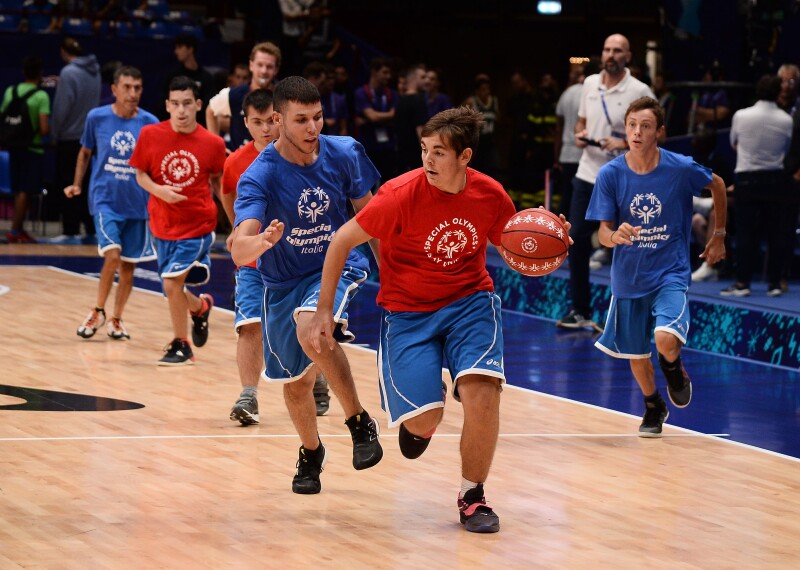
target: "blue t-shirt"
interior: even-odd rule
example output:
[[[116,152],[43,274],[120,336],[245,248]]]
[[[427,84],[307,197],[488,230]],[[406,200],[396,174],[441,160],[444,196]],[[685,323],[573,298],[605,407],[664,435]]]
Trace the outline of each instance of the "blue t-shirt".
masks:
[[[135,117],[126,120],[113,113],[111,104],[93,109],[88,113],[80,144],[93,151],[89,197],[89,208],[92,215],[101,212],[112,212],[127,219],[148,219],[147,206],[150,195],[136,183],[135,169],[128,164],[141,130],[143,126],[158,123],[158,119],[150,113],[140,109]]]
[[[286,161],[271,144],[261,153],[242,175],[237,186],[238,195],[234,206],[236,226],[246,219],[256,219],[264,226],[274,219],[285,223],[283,238],[259,258],[258,267],[267,286],[274,289],[290,288],[307,276],[321,272],[326,252],[333,235],[348,219],[347,200],[364,197],[379,179],[379,174],[366,155],[363,146],[350,137],[321,136],[319,138],[319,155],[317,160],[309,166],[301,166]],[[355,248],[348,257],[348,264],[369,272],[369,263]]]
[[[692,196],[699,196],[712,179],[711,170],[695,162],[691,158],[659,148],[660,158],[658,166],[651,172],[641,175],[634,173],[628,166],[623,154],[600,168],[585,219],[615,222],[617,226],[625,222],[642,228],[639,236],[632,246],[621,245],[614,248],[611,275],[612,294],[618,298],[639,298],[665,286],[688,288],[691,277],[689,255],[692,209]]]

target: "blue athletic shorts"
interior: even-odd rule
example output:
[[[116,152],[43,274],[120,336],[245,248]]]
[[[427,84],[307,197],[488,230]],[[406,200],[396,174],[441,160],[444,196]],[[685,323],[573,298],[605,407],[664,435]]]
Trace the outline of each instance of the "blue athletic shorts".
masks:
[[[241,326],[254,323],[261,323],[265,287],[259,269],[247,266],[240,266],[236,272],[234,328],[238,332]]]
[[[690,317],[687,290],[678,288],[662,288],[644,297],[633,299],[619,299],[612,297],[604,332],[595,344],[597,348],[616,358],[629,359],[649,358],[652,352],[651,345],[653,330],[667,332],[674,335],[685,345],[688,334]]]
[[[296,317],[301,312],[315,312],[320,291],[321,273],[312,275],[299,282],[295,287],[284,289],[265,289],[264,302],[262,308],[262,331],[264,343],[265,370],[262,375],[266,381],[276,383],[288,383],[302,378],[313,363],[303,350],[296,336]],[[337,324],[336,340],[340,342],[350,342],[356,337],[347,330],[348,322],[347,308],[350,302],[368,276],[368,272],[346,266],[338,283],[334,304],[334,319]]]
[[[176,277],[187,273],[185,285],[202,285],[209,281],[211,260],[209,253],[216,235],[212,232],[204,236],[180,240],[165,240],[155,237],[154,241],[157,253],[159,274],[162,279]]]
[[[442,369],[445,363],[455,383],[454,392],[457,399],[457,381],[463,375],[478,374],[498,378],[501,385],[505,380],[503,361],[503,340],[500,297],[491,292],[476,292],[433,312],[399,312],[383,311],[378,356],[379,378],[382,406],[389,416],[389,426],[393,427],[428,410],[445,406],[442,385]]]
[[[139,219],[128,219],[109,212],[98,212],[93,217],[95,222],[98,245],[98,254],[102,256],[111,249],[120,249],[120,258],[125,262],[137,263],[156,259],[152,236],[150,232],[148,221]]]

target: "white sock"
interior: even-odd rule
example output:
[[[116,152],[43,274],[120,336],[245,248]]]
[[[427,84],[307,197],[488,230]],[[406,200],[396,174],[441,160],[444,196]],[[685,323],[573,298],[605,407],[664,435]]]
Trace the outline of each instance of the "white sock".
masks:
[[[460,493],[459,498],[463,498],[466,492],[478,486],[478,483],[470,481],[462,477],[461,489]]]

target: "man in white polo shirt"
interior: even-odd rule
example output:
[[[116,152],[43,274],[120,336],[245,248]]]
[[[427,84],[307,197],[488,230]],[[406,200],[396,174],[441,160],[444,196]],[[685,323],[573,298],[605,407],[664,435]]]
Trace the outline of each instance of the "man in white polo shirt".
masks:
[[[752,106],[734,113],[729,141],[737,153],[734,190],[734,213],[736,225],[736,282],[719,293],[724,296],[742,297],[750,295],[750,283],[757,266],[760,266],[760,227],[767,235],[767,296],[780,296],[783,292],[780,283],[786,249],[792,245],[782,230],[786,223],[782,221],[789,202],[787,181],[784,169],[784,158],[791,144],[793,124],[791,116],[776,104],[781,88],[781,78],[774,75],[765,75],[756,83],[757,102]]]
[[[633,77],[626,67],[632,56],[628,39],[620,34],[613,34],[605,40],[601,57],[602,69],[600,73],[587,77],[584,81],[575,132],[576,145],[584,150],[573,183],[573,193],[568,220],[572,225],[570,234],[574,242],[569,252],[570,284],[572,307],[568,314],[556,322],[559,327],[574,329],[588,327],[600,328],[591,318],[593,311],[591,304],[589,274],[589,262],[592,251],[591,236],[598,228],[598,221],[586,221],[586,213],[598,172],[603,165],[627,150],[624,120],[625,112],[632,101],[644,96],[655,97],[651,89],[645,84]]]

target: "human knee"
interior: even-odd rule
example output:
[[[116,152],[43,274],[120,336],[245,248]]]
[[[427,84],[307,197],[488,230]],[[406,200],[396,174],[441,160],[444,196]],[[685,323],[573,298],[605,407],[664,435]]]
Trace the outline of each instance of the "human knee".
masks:
[[[435,408],[408,419],[402,422],[406,429],[411,433],[418,436],[423,436],[429,433],[439,425],[443,417],[443,408]]]
[[[480,375],[470,375],[458,379],[456,389],[460,400],[465,407],[476,404],[481,405],[490,405],[499,404],[501,389],[501,383],[500,379],[492,377]]]
[[[662,355],[670,362],[674,361],[680,354],[682,344],[678,338],[674,335],[663,331],[657,331],[655,335],[655,342],[658,353]]]

